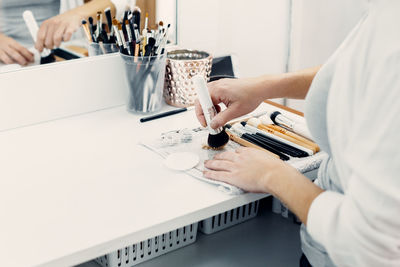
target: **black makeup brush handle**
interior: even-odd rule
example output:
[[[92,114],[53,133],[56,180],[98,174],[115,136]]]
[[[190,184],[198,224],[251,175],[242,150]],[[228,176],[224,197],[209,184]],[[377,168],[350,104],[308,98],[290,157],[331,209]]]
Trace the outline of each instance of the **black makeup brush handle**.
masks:
[[[294,157],[307,157],[308,155],[307,153],[299,149],[279,141],[267,136],[260,133],[256,133],[256,137],[257,136],[266,142],[274,147],[279,150],[282,150],[282,152]]]
[[[279,156],[281,160],[286,161],[290,159],[290,158],[279,151],[268,145],[256,139],[252,136],[248,134],[243,134],[242,137],[244,139],[267,150]]]

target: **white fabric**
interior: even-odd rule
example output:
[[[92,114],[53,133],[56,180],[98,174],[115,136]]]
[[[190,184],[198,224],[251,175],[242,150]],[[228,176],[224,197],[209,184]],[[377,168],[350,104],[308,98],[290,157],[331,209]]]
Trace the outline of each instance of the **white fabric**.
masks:
[[[367,16],[357,30],[335,55],[334,65],[331,69],[332,79],[328,85],[318,84],[317,80],[313,86],[330,86],[327,109],[327,125],[329,142],[337,174],[329,177],[343,192],[334,192],[329,189],[314,200],[309,211],[307,229],[311,236],[325,248],[333,262],[338,266],[400,266],[400,93],[400,36],[399,32],[400,18],[400,0],[372,0]]]

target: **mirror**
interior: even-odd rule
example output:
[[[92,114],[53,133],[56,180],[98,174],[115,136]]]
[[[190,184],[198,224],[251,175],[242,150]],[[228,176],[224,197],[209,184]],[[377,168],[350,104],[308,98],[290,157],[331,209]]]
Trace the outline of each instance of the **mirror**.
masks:
[[[11,37],[15,36],[15,40],[35,54],[35,62],[30,63],[26,66],[22,66],[18,64],[6,64],[0,60],[0,74],[6,72],[12,71],[27,67],[31,68],[40,64],[40,55],[33,46],[34,43],[22,16],[23,11],[27,9],[27,1],[4,0],[0,0],[0,34],[6,37],[8,33]],[[134,6],[138,6],[141,11],[141,27],[143,30],[145,18],[145,14],[148,13],[148,24],[149,28],[156,31],[159,21],[163,21],[165,26],[171,24],[168,34],[168,44],[176,44],[177,20],[177,0],[142,0],[132,1],[127,0],[131,5],[132,11]],[[61,43],[60,47],[52,50],[55,56],[56,62],[48,64],[56,64],[61,61],[70,60],[77,58],[87,57],[90,49],[89,43],[83,27],[80,27],[73,35],[70,41]],[[32,6],[41,4],[43,7],[32,10],[37,20],[42,21],[46,19],[44,15],[55,11],[54,9],[58,10],[57,14],[67,12],[71,9],[82,4],[90,4],[91,1],[77,0],[62,1],[56,0],[28,0],[33,2]],[[91,56],[102,54],[105,52],[118,52],[118,50],[108,50],[103,47],[100,53],[91,53]],[[109,34],[107,20],[103,12],[102,17],[102,22],[106,25],[105,28]],[[21,13],[21,19],[16,19],[19,13]],[[97,24],[95,17],[93,25]]]

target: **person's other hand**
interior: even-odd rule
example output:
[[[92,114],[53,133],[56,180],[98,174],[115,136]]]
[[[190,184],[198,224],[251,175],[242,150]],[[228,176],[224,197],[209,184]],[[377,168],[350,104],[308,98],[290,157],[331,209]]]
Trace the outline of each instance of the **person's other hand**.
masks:
[[[85,16],[80,15],[76,10],[71,10],[64,13],[51,18],[43,22],[40,27],[37,36],[37,40],[35,46],[36,49],[42,52],[44,48],[52,49],[55,47],[59,47],[63,41],[69,41],[72,35],[81,25],[81,23]]]
[[[227,109],[217,114],[213,119],[210,126],[215,129],[222,126],[230,120],[248,113],[254,110],[264,99],[259,94],[255,88],[257,87],[257,80],[253,78],[247,79],[223,79],[208,83],[209,92],[213,103],[219,112],[218,104],[223,103],[226,105]],[[201,106],[198,100],[196,100],[195,105],[196,115],[202,126],[206,126],[206,122],[204,116]]]
[[[241,147],[233,151],[228,151],[215,155],[213,159],[205,161],[204,165],[207,169],[203,173],[204,177],[215,180],[221,181],[238,187],[250,192],[265,193],[272,193],[268,186],[271,177],[275,177],[281,175],[290,175],[294,172],[298,172],[296,170],[279,159],[272,157],[266,152],[252,148]]]
[[[5,64],[10,64],[17,63],[21,65],[26,65],[29,63],[34,61],[34,55],[26,48],[13,39],[5,35],[0,33],[0,61],[4,63]]]

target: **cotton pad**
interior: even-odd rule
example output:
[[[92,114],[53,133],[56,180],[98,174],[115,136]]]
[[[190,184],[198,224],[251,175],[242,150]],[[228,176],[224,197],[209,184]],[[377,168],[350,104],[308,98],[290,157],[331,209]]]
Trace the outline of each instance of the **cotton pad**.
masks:
[[[183,170],[188,170],[196,166],[199,162],[199,156],[196,154],[188,152],[176,152],[178,153],[173,153],[167,156],[167,157],[164,162],[165,166],[170,169],[174,170],[185,171]]]

